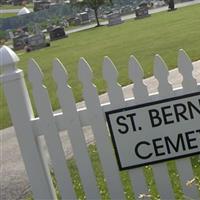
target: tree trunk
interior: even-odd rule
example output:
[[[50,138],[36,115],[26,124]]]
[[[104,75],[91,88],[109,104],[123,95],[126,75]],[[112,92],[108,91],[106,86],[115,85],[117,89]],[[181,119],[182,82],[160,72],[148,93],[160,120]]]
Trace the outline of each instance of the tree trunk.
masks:
[[[98,28],[100,25],[98,17],[98,9],[94,9],[95,16],[97,25]]]

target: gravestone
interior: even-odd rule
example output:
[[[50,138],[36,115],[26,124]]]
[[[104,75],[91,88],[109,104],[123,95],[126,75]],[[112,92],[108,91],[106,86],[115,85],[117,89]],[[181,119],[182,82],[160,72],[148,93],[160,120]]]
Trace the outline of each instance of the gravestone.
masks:
[[[86,24],[91,22],[90,21],[89,14],[86,12],[81,12],[83,13],[78,13],[77,16],[80,20],[81,25],[82,24]]]
[[[31,35],[27,38],[26,38],[25,42],[26,46],[25,44],[25,49],[27,52],[31,52],[30,51],[46,47],[50,46],[50,44],[49,40],[46,39],[44,34],[42,33],[38,33],[40,34]]]
[[[50,6],[50,1],[35,1],[34,3],[34,7],[33,8],[34,12],[40,11],[41,10],[48,9]]]
[[[77,26],[81,25],[81,20],[78,18],[74,18],[73,22],[75,26],[76,24]]]
[[[137,7],[135,11],[136,17],[135,19],[139,19],[150,16],[150,14],[148,12],[148,7],[146,3],[142,3],[138,6],[140,7]]]
[[[69,36],[65,34],[65,31],[63,27],[56,27],[54,28],[49,31],[50,39],[51,41],[59,39],[64,38],[67,36]]]
[[[128,5],[121,7],[120,11],[121,15],[125,15],[133,13],[133,7],[129,5]]]
[[[108,26],[111,26],[123,23],[122,19],[121,21],[121,17],[120,13],[116,12],[114,13],[108,14],[107,16],[108,22]]]
[[[28,34],[26,33],[21,32],[20,34],[16,35],[12,34],[12,38],[11,38],[13,42],[13,46],[14,50],[17,50],[24,49],[25,45],[25,41],[28,37]]]

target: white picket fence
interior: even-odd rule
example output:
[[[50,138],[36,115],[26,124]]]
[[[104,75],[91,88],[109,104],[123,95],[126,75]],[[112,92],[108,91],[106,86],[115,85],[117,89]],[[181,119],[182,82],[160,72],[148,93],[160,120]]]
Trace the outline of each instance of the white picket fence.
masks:
[[[67,83],[68,79],[68,75],[62,63],[57,59],[54,60],[53,67],[53,77],[57,85],[57,94],[62,112],[55,114],[53,113],[47,90],[43,83],[43,74],[37,63],[32,59],[30,60],[28,76],[32,86],[32,91],[38,115],[38,119],[34,117],[28,92],[24,80],[23,71],[17,68],[16,63],[20,60],[12,50],[5,46],[0,49],[1,60],[0,65],[2,71],[1,80],[7,101],[13,124],[15,128],[22,155],[30,182],[32,191],[35,199],[56,199],[56,197],[47,163],[41,143],[40,136],[44,136],[48,149],[62,199],[77,199],[66,164],[66,161],[59,135],[60,131],[67,130],[72,145],[74,157],[77,165],[85,193],[87,199],[99,199],[101,198],[94,173],[88,153],[82,127],[90,125],[93,131],[95,142],[101,162],[109,193],[111,199],[125,199],[123,188],[119,175],[119,171],[108,132],[104,112],[126,106],[130,106],[190,93],[200,91],[200,86],[192,76],[193,66],[189,58],[183,50],[179,50],[178,63],[178,68],[183,77],[182,88],[174,90],[168,80],[169,73],[165,63],[159,55],[155,55],[154,68],[154,74],[159,83],[158,89],[158,93],[149,95],[147,87],[143,82],[143,72],[141,66],[135,58],[131,56],[129,62],[129,78],[134,82],[133,93],[135,98],[124,99],[122,88],[117,82],[118,73],[112,61],[106,56],[103,65],[103,76],[107,83],[108,88],[109,104],[101,105],[96,87],[92,82],[93,74],[91,68],[84,58],[80,58],[78,73],[79,79],[83,86],[83,97],[87,108],[76,110],[76,105],[71,88]],[[184,195],[189,198],[196,199],[200,198],[197,187],[195,183],[187,187],[187,181],[192,180],[194,176],[190,158],[182,158],[176,160],[176,165]],[[164,162],[150,166],[152,167],[157,189],[161,199],[175,199],[175,195],[169,177],[167,164]],[[143,194],[149,194],[149,188],[143,172],[143,167],[128,170],[136,200]],[[150,197],[144,195],[142,199],[150,199]]]

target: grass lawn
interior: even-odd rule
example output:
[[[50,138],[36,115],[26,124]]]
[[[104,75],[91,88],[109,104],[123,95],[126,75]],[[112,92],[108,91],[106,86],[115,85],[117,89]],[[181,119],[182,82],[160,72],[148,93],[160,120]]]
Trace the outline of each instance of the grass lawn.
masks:
[[[106,88],[105,83],[102,78],[102,62],[105,55],[109,56],[113,61],[119,71],[119,81],[122,85],[126,85],[130,83],[127,72],[128,59],[131,54],[135,55],[141,63],[145,72],[145,78],[152,75],[153,56],[157,53],[161,55],[167,63],[170,69],[176,67],[177,59],[177,51],[181,48],[185,49],[193,61],[200,59],[200,4],[188,7],[181,8],[174,12],[165,12],[154,14],[150,17],[140,20],[129,20],[120,25],[111,27],[105,26],[71,34],[68,38],[52,42],[50,47],[28,53],[17,52],[21,60],[18,64],[19,68],[23,69],[25,73],[25,77],[27,77],[27,65],[29,58],[33,58],[38,62],[44,73],[44,80],[48,88],[54,110],[59,108],[58,102],[55,96],[55,86],[51,77],[52,67],[52,60],[54,57],[58,57],[66,67],[69,73],[69,82],[73,89],[77,101],[82,100],[81,91],[81,86],[77,78],[77,65],[78,61],[81,56],[85,57],[91,66],[94,72],[94,81],[97,86],[99,93],[105,92]],[[11,125],[10,117],[8,113],[5,98],[0,87],[1,100],[0,103],[0,130]]]
[[[17,13],[2,13],[1,15],[0,13],[0,18],[7,18],[17,16]]]
[[[1,4],[0,9],[4,10],[2,9],[19,9],[25,7],[29,8],[33,8],[33,3],[28,3],[30,4],[22,5],[15,5],[17,6],[11,5],[2,5]]]
[[[97,151],[95,145],[90,145],[88,149],[89,151],[90,156],[95,174],[98,186],[101,196],[102,200],[108,200],[110,199],[107,188],[100,162]],[[67,162],[72,179],[74,188],[77,195],[77,199],[81,200],[85,200],[86,199],[83,188],[82,184],[80,183],[80,179],[78,171],[75,162],[73,158],[67,161]],[[169,163],[168,161],[168,166],[170,177],[175,194],[175,196],[177,200],[187,199],[193,200],[190,198],[185,198],[182,192],[174,161],[170,161]],[[158,200],[160,199],[158,193],[156,189],[155,181],[153,178],[153,174],[152,169],[150,166],[146,166],[145,168],[144,166],[144,173],[147,180],[150,191],[149,192],[153,200]],[[134,198],[134,191],[132,191],[131,187],[131,183],[127,171],[122,171],[124,172],[120,172],[120,175],[122,183],[124,187],[124,191],[126,199],[129,200],[133,200]],[[193,167],[195,175],[196,183],[200,193],[200,171],[198,158],[199,157],[195,156],[190,159],[192,159]],[[54,185],[56,188],[58,199],[61,199],[53,173],[52,174]],[[32,195],[30,195],[25,199],[28,200],[33,200]]]

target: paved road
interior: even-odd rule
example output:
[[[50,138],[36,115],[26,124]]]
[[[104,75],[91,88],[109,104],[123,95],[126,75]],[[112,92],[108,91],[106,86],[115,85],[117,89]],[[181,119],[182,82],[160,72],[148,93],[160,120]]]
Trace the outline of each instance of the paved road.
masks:
[[[0,200],[6,200],[10,199],[15,200],[23,199],[24,195],[30,190],[29,185],[23,162],[18,144],[15,133],[14,129],[15,128],[11,127],[0,131]],[[170,73],[170,82],[176,87],[180,86],[180,82],[181,78],[176,74],[178,74],[177,70],[172,70]],[[61,134],[64,142],[64,147],[66,157],[73,155],[71,150],[69,140],[65,134]],[[148,86],[149,92],[152,93],[156,91],[155,79],[152,77],[145,80],[145,81]],[[200,61],[194,62],[195,76],[200,84]],[[86,127],[84,130],[84,133],[86,136],[87,143],[92,143],[93,139],[90,128]],[[124,93],[126,98],[131,97],[132,93],[131,88],[132,90],[132,84],[123,88]],[[107,93],[100,96],[101,103],[104,103],[108,101]],[[79,102],[78,107],[82,107],[84,104]],[[155,10],[151,10],[151,12],[158,12]],[[166,10],[166,7],[161,9]],[[185,2],[184,5],[188,5]],[[189,3],[194,3],[193,1]],[[200,2],[200,0],[197,1]]]

